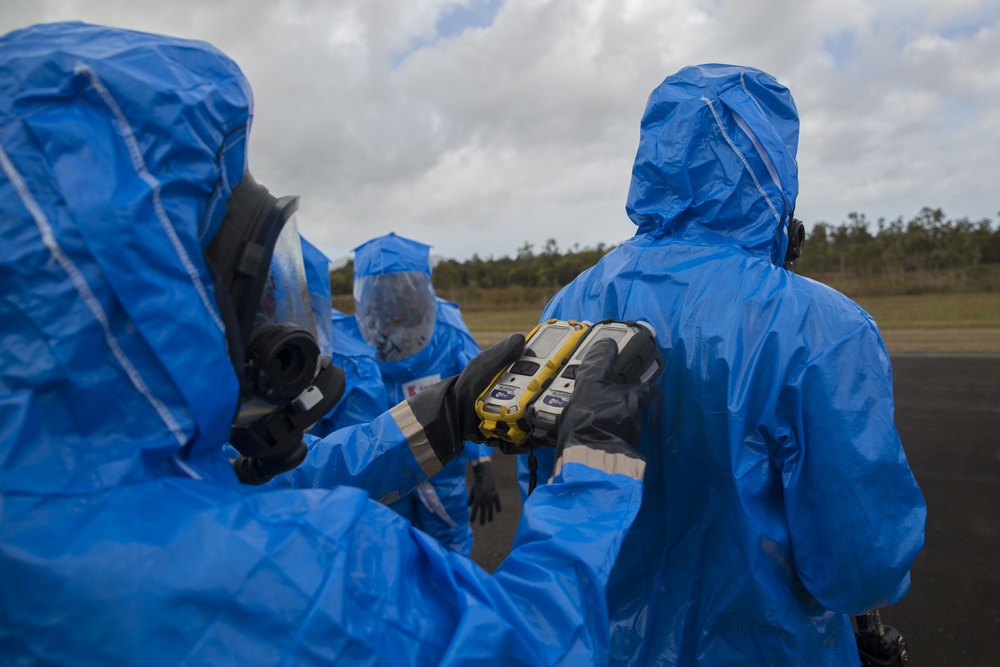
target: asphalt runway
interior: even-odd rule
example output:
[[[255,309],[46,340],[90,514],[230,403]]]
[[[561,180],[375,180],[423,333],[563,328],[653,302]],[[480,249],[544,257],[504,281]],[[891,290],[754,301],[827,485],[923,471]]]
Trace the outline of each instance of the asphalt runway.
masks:
[[[911,592],[897,604],[882,611],[883,621],[899,629],[909,645],[912,666],[1000,666],[1000,355],[954,356],[922,355],[893,355],[896,422],[910,464],[928,505],[925,545],[911,571]],[[509,552],[521,507],[516,485],[514,458],[496,454],[494,463],[503,509],[492,524],[473,526],[475,537],[473,558],[491,572]]]

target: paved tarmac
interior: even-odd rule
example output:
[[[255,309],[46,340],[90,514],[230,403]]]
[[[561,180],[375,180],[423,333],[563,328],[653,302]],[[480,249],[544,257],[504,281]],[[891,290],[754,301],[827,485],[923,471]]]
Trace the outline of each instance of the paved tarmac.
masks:
[[[925,497],[928,508],[925,544],[911,571],[911,592],[900,603],[882,611],[883,620],[901,630],[910,648],[912,666],[954,666],[971,667],[1000,665],[1000,355],[962,356],[918,355],[893,355],[896,421],[910,465]],[[491,572],[509,552],[520,511],[513,458],[497,454],[494,459],[503,510],[492,524],[474,526],[475,542],[473,558]]]

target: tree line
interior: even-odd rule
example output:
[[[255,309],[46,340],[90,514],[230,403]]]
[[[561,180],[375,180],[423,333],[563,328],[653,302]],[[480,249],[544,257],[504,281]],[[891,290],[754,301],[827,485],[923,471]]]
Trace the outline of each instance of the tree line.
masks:
[[[516,287],[528,288],[543,287],[557,288],[567,284],[583,271],[596,263],[614,247],[602,243],[593,248],[588,247],[582,248],[577,244],[565,252],[560,252],[556,239],[549,239],[537,252],[532,244],[527,242],[519,248],[515,257],[482,258],[477,254],[464,261],[449,259],[437,263],[433,268],[433,282],[436,290],[452,290],[466,288],[490,289]],[[334,295],[351,294],[353,286],[353,260],[331,272],[331,288]]]
[[[863,213],[850,213],[847,221],[836,226],[823,222],[816,223],[808,233],[801,258],[795,264],[795,272],[809,276],[836,274],[843,277],[901,279],[904,274],[945,270],[963,271],[983,265],[1000,264],[1000,226],[994,226],[992,220],[948,219],[940,209],[926,208],[905,223],[902,217],[890,222],[880,219],[872,226]],[[539,249],[526,242],[517,252],[516,257],[484,258],[476,255],[465,261],[450,259],[438,263],[433,270],[433,282],[437,290],[513,288],[558,288],[567,284],[583,271],[596,263],[615,246],[600,244],[593,248],[576,245],[564,252],[559,249],[555,239],[550,239]],[[334,295],[351,295],[353,284],[353,261],[331,272],[331,287]]]
[[[863,213],[851,213],[848,221],[835,227],[826,223],[817,223],[808,235],[801,259],[795,265],[796,271],[805,275],[834,273],[861,278],[880,276],[891,279],[913,272],[949,270],[964,270],[990,264],[1000,264],[1000,226],[995,227],[989,218],[973,222],[967,218],[949,220],[940,209],[925,208],[906,223],[901,217],[889,222],[879,218],[873,229]]]

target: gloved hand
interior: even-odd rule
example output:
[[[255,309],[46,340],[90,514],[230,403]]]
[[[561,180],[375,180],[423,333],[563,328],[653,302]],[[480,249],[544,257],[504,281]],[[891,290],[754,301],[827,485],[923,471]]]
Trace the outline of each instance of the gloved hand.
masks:
[[[519,357],[524,349],[525,339],[522,334],[516,333],[488,348],[472,359],[460,375],[443,380],[406,401],[413,415],[441,464],[445,464],[464,451],[464,441],[484,442],[479,428],[479,418],[475,409],[476,400],[500,371]]]
[[[594,342],[577,371],[574,392],[562,415],[557,434],[557,458],[563,457],[567,449],[579,445],[611,454],[623,454],[628,458],[639,459],[638,450],[641,433],[641,410],[652,395],[654,387],[648,384],[619,385],[610,381],[611,371],[618,354],[617,345],[608,338]]]
[[[472,464],[474,478],[474,482],[469,494],[468,504],[471,508],[470,517],[470,522],[475,522],[478,510],[481,525],[492,521],[494,516],[494,506],[497,513],[501,511],[501,503],[492,469],[492,462],[486,457]]]

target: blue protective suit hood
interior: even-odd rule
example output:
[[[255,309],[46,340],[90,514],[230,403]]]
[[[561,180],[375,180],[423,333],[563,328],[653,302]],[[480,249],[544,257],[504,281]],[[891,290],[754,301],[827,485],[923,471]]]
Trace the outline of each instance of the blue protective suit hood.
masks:
[[[431,246],[399,236],[393,233],[373,239],[354,249],[355,256],[354,273],[356,279],[360,278],[404,272],[415,272],[430,276],[431,270],[429,251]]]
[[[365,341],[374,346],[381,361],[398,361],[415,355],[425,348],[434,331],[436,314],[435,294],[430,276],[429,246],[391,233],[372,240],[355,249],[355,267],[354,296],[358,326]]]
[[[238,382],[226,351],[224,328],[203,252],[221,223],[230,190],[244,173],[252,101],[248,83],[231,60],[206,43],[75,23],[41,25],[10,33],[0,40],[0,229],[5,246],[0,261],[0,489],[71,492],[107,487],[156,475],[157,467],[175,465],[232,475],[218,453],[218,443],[226,440],[237,405]]]
[[[668,235],[694,243],[737,245],[780,266],[787,246],[787,226],[798,192],[796,157],[798,138],[798,114],[789,91],[768,74],[752,68],[717,64],[687,67],[667,79],[651,93],[641,122],[640,139],[625,210],[638,226],[638,234]]]
[[[331,356],[333,352],[332,331],[331,319],[333,312],[332,307],[330,277],[330,261],[325,254],[303,237],[301,241],[303,259],[311,307],[317,331],[317,341],[322,355]]]

